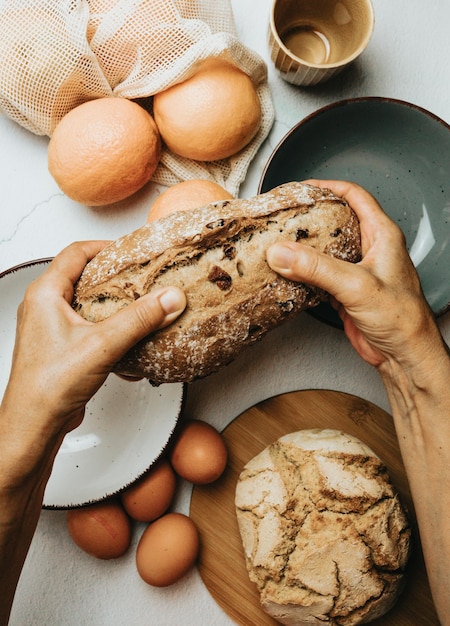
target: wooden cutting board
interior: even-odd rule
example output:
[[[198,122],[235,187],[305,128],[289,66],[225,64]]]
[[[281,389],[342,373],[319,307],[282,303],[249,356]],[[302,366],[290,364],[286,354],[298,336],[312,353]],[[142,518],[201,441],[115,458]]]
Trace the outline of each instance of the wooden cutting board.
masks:
[[[391,416],[377,406],[356,396],[328,390],[308,390],[283,394],[266,400],[248,409],[234,420],[222,433],[229,449],[229,463],[224,475],[212,485],[194,487],[189,515],[197,525],[201,539],[199,562],[200,575],[214,599],[237,624],[244,626],[272,626],[277,623],[261,610],[256,587],[248,578],[234,507],[234,494],[237,479],[245,463],[271,443],[286,433],[312,428],[334,428],[356,436],[371,447],[385,463],[409,513],[413,529],[413,554],[409,564],[409,576],[405,590],[396,605],[388,614],[371,624],[381,626],[440,626],[433,604],[423,561],[409,489],[398,447]]]

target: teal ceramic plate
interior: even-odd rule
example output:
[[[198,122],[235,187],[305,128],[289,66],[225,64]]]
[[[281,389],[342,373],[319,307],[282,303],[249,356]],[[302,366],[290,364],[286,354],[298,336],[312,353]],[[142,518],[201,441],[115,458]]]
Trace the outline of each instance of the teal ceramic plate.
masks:
[[[310,178],[351,180],[360,184],[374,195],[391,218],[397,222],[405,234],[409,251],[421,279],[425,295],[436,316],[450,310],[450,126],[430,112],[410,103],[386,98],[370,97],[341,101],[321,109],[303,120],[289,131],[274,150],[263,172],[259,187],[260,194],[285,182]],[[312,315],[337,327],[342,327],[339,318],[329,305],[325,304],[310,311]]]

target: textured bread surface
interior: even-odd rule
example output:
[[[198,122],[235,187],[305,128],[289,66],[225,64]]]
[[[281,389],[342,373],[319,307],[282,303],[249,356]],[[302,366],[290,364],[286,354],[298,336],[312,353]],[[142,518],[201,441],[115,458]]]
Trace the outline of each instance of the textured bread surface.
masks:
[[[246,464],[238,479],[235,497],[236,512],[250,578],[258,587],[262,608],[279,622],[292,626],[323,624],[349,626],[367,623],[384,614],[393,606],[403,587],[406,567],[410,552],[411,533],[408,520],[384,465],[371,449],[353,436],[331,429],[301,430],[281,437]]]
[[[266,260],[266,250],[274,241],[290,239],[315,247],[325,253],[350,262],[358,262],[361,253],[359,223],[348,203],[328,191],[300,183],[288,183],[253,198],[219,201],[194,210],[177,212],[148,224],[110,244],[88,263],[76,286],[73,307],[88,321],[99,322],[156,287],[172,285],[181,287],[187,295],[187,308],[176,322],[150,336],[129,352],[116,366],[115,371],[124,375],[145,376],[155,385],[171,382],[188,382],[208,375],[233,360],[245,346],[257,341],[267,332],[302,310],[316,305],[327,296],[320,290],[284,279],[270,269]]]

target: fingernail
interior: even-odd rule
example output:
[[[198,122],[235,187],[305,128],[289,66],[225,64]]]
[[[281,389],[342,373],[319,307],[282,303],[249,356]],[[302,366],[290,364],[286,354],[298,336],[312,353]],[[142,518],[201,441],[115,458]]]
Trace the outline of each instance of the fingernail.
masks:
[[[186,302],[184,294],[181,290],[172,288],[168,288],[160,294],[158,298],[161,306],[165,314],[168,315],[181,311],[185,306]]]
[[[294,262],[295,253],[288,247],[282,244],[274,244],[268,252],[268,258],[270,265],[279,269],[290,269]]]

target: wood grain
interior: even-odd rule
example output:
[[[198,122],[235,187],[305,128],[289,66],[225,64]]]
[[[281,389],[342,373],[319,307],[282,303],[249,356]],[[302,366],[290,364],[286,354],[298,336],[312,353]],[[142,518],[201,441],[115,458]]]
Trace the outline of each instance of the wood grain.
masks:
[[[266,400],[248,409],[229,424],[223,433],[229,452],[229,462],[225,474],[214,484],[194,487],[189,514],[200,530],[201,548],[199,560],[200,575],[214,599],[237,624],[244,626],[272,626],[277,623],[261,610],[256,587],[248,578],[234,507],[234,497],[236,482],[245,463],[282,435],[302,429],[317,428],[334,428],[356,436],[372,448],[385,463],[408,511],[413,529],[413,552],[409,565],[408,579],[405,589],[396,605],[388,614],[371,624],[379,626],[439,626],[428,583],[421,550],[408,483],[402,463],[391,416],[379,407],[356,396],[328,390],[307,390],[283,394]]]

